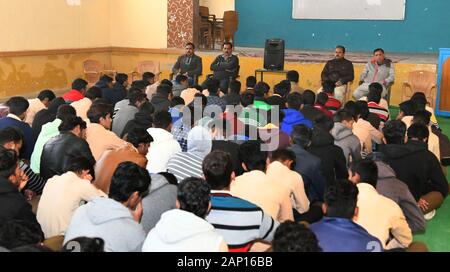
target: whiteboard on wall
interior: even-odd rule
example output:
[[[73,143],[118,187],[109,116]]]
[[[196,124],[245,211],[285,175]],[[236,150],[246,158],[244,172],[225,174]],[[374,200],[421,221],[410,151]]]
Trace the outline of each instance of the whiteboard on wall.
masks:
[[[326,19],[349,20],[404,20],[405,16],[405,10],[406,0],[293,0],[293,19]]]

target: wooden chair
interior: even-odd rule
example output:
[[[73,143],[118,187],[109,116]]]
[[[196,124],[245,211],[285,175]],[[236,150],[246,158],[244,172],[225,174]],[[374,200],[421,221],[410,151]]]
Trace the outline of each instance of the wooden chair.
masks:
[[[436,98],[436,85],[437,77],[436,73],[428,71],[420,70],[415,71],[411,71],[409,74],[408,81],[403,83],[402,90],[402,101],[405,101],[406,99],[410,99],[415,92],[423,92],[425,95],[428,102],[434,107]]]
[[[155,81],[157,81],[161,73],[160,70],[160,62],[158,61],[154,61],[146,60],[138,63],[137,66],[136,70],[131,72],[131,75],[132,81],[139,80],[142,78],[143,73],[147,72],[151,72],[156,75],[155,76]]]
[[[84,76],[86,80],[89,84],[94,84],[98,81],[101,76],[100,64],[99,61],[95,60],[88,59],[83,62],[83,68]]]
[[[215,41],[219,38],[221,42],[230,41],[234,42],[234,35],[238,28],[238,13],[235,11],[225,11],[222,19],[217,19],[217,22],[214,30],[215,34]]]
[[[44,245],[54,251],[59,251],[62,249],[65,236],[61,235],[56,236],[46,239],[43,243]]]

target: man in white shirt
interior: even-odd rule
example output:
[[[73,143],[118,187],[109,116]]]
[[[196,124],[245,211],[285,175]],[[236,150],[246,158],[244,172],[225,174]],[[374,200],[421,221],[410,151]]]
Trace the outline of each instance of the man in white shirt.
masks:
[[[87,117],[87,112],[91,106],[94,100],[98,98],[102,98],[102,90],[98,87],[94,86],[87,90],[86,95],[83,99],[71,103],[71,106],[75,108],[77,115],[87,122],[89,120]]]
[[[412,232],[400,207],[393,201],[383,196],[377,192],[376,188],[378,177],[378,169],[374,161],[368,160],[359,160],[351,163],[349,171],[349,179],[357,185],[359,192],[357,206],[359,210],[358,216],[354,221],[363,227],[372,235],[378,238],[386,249],[401,248],[407,248],[412,242]]]
[[[53,91],[49,90],[43,90],[38,94],[37,98],[32,99],[28,99],[29,105],[29,106],[26,117],[24,121],[30,125],[31,126],[35,117],[36,113],[43,109],[46,109],[51,101],[56,98],[56,97]]]

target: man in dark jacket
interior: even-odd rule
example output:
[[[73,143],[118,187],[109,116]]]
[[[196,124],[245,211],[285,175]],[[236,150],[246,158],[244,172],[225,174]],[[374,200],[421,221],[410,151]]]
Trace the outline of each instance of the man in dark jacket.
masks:
[[[230,80],[236,79],[239,71],[239,60],[237,56],[232,54],[233,44],[229,42],[225,42],[222,47],[223,54],[218,56],[212,63],[210,68],[214,73],[213,78],[220,81],[220,88],[222,92],[227,92]]]
[[[35,224],[40,227],[35,215],[33,214],[31,205],[30,205],[19,191],[23,189],[27,183],[27,179],[23,172],[19,167],[19,163],[17,153],[13,150],[6,149],[0,146],[0,226],[11,220],[23,220]]]
[[[397,175],[397,178],[407,184],[409,189],[416,200],[419,206],[424,214],[433,213],[435,209],[439,208],[449,191],[449,185],[441,169],[439,161],[434,154],[429,151],[426,142],[429,135],[429,130],[425,125],[412,124],[408,130],[408,139],[406,144],[404,144],[405,139],[406,125],[397,119],[386,123],[383,131],[387,144],[380,147],[380,151],[386,156],[386,161],[393,169]]]
[[[90,163],[90,165],[94,166],[96,162],[89,147],[89,145],[84,138],[84,132],[86,128],[86,124],[80,117],[68,116],[59,127],[60,135],[51,138],[44,146],[41,158],[40,171],[41,169],[40,175],[46,180],[56,175],[60,175],[66,172],[69,163],[72,158],[83,157],[87,159]],[[95,176],[93,167],[90,172],[93,177]]]
[[[347,83],[354,80],[354,70],[352,62],[346,59],[345,58],[345,46],[337,45],[335,51],[335,58],[327,62],[322,72],[321,76],[322,82],[330,80],[335,84],[335,97],[342,102],[344,98]]]
[[[288,80],[284,80],[274,86],[274,94],[266,99],[266,102],[270,105],[274,106],[278,106],[280,110],[285,109],[286,109],[286,98],[288,94],[289,94],[291,90],[291,86],[289,81]]]
[[[190,42],[185,45],[186,54],[179,56],[177,60],[172,69],[174,75],[183,75],[188,76],[189,86],[193,86],[195,82],[202,73],[202,58],[195,54],[195,45]]]
[[[106,99],[108,102],[114,106],[116,103],[126,98],[127,94],[128,79],[128,75],[123,73],[118,73],[115,77],[115,81],[116,81],[112,87],[113,88],[108,88],[102,89],[102,98]]]
[[[296,92],[288,95],[287,100],[287,104],[288,108],[283,110],[282,110],[284,114],[284,118],[282,119],[281,128],[282,131],[289,135],[291,134],[293,126],[300,124],[303,124],[311,128],[313,127],[313,122],[305,118],[301,112],[299,111],[302,105],[302,95]]]
[[[157,88],[156,94],[152,96],[151,102],[155,108],[155,112],[162,111],[168,111],[171,105],[172,91],[172,87],[168,85],[164,84],[160,84]]]
[[[341,148],[334,144],[334,139],[330,132],[332,130],[334,123],[327,117],[322,117],[316,120],[312,135],[312,141],[311,145],[307,150],[312,154],[318,157],[322,160],[322,172],[327,182],[327,185],[333,184],[338,179],[348,179],[348,173],[345,156]]]

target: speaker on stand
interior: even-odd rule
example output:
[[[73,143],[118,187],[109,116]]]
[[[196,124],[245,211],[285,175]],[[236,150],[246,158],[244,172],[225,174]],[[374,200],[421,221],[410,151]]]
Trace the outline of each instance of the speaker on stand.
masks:
[[[264,69],[269,70],[284,70],[285,43],[284,40],[280,39],[267,39],[265,43],[264,60]]]

